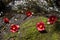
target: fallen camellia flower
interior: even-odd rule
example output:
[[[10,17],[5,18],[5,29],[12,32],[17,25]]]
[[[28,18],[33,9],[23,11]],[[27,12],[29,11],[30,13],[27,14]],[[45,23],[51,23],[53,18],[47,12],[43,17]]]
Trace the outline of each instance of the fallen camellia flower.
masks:
[[[31,11],[27,11],[26,13],[25,11],[26,17],[22,20],[24,20],[28,17],[31,17],[33,13]]]
[[[53,24],[57,21],[57,17],[55,16],[50,16],[48,19],[47,25],[48,24]]]
[[[10,31],[14,33],[18,31],[19,27],[19,25],[13,24],[10,26]]]
[[[45,30],[45,26],[44,22],[39,22],[39,24],[38,22],[36,26],[38,31],[40,31],[40,32]]]
[[[3,18],[4,23],[9,23],[9,19],[7,18]]]
[[[32,16],[32,12],[31,11],[27,11],[26,14],[27,17]]]

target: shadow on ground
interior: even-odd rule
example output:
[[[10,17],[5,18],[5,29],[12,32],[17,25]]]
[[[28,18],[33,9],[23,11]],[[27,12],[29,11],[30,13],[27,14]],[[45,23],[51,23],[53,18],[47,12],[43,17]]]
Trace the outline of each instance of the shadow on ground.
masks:
[[[60,32],[60,22],[58,21],[57,21],[54,26],[55,26],[54,30],[57,32]]]

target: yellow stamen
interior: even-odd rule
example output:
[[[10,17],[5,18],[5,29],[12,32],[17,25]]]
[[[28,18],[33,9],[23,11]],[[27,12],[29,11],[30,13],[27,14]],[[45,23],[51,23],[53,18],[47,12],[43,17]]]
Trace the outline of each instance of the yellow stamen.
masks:
[[[40,28],[42,28],[42,25],[40,25]]]

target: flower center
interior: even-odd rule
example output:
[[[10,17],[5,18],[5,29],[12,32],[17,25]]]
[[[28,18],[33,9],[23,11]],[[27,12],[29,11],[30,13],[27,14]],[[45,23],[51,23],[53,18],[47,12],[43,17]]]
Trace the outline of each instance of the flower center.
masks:
[[[54,18],[51,19],[54,20]]]
[[[40,25],[40,28],[42,28],[42,25]]]
[[[15,27],[12,28],[15,29]]]

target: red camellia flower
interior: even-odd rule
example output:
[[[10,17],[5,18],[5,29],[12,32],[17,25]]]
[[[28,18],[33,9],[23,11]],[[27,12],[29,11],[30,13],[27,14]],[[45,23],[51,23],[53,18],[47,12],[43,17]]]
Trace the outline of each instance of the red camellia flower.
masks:
[[[10,27],[10,31],[14,33],[18,31],[19,27],[19,25],[12,24]]]
[[[57,21],[57,17],[55,16],[50,16],[48,19],[48,24],[52,24],[56,22]]]
[[[27,17],[32,16],[32,12],[28,11],[26,13]]]
[[[5,23],[9,23],[9,19],[8,18],[4,18],[3,20]]]
[[[38,22],[36,26],[38,30],[39,31],[44,31],[45,30],[45,26],[44,22],[39,22],[39,24]]]

